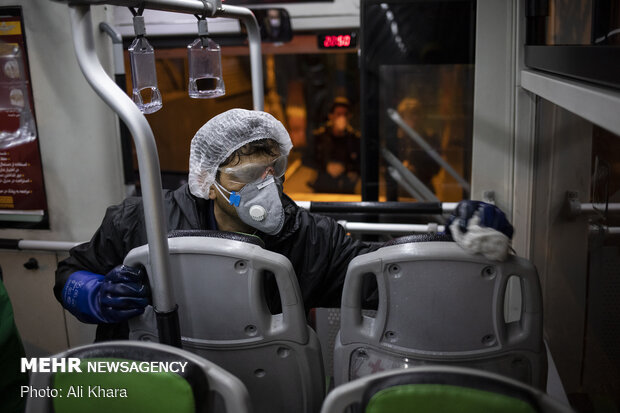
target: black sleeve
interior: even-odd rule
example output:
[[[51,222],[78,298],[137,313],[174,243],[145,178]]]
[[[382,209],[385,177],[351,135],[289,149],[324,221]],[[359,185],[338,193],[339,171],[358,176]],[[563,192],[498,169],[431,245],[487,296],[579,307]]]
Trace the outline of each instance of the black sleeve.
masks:
[[[304,210],[298,209],[296,218],[298,226],[293,242],[288,242],[290,250],[285,254],[291,261],[295,269],[306,308],[321,307],[339,307],[346,273],[349,262],[356,256],[376,250],[381,245],[368,244],[351,238],[335,220],[325,216],[310,213]]]
[[[60,262],[57,268],[55,278],[54,293],[58,301],[62,303],[61,293],[67,280],[72,273],[83,270],[99,274],[104,274],[123,262],[125,256],[132,246],[132,238],[137,236],[131,232],[136,230],[141,221],[140,216],[142,212],[141,203],[135,199],[130,198],[119,205],[109,207],[100,226],[89,242],[78,245],[70,250],[70,257]]]
[[[320,223],[319,227],[325,228],[327,239],[329,239],[328,251],[331,253],[328,256],[328,266],[324,275],[320,289],[323,293],[320,301],[318,307],[339,307],[341,303],[342,292],[345,278],[348,266],[351,260],[357,256],[363,254],[377,250],[382,245],[378,244],[369,244],[352,238],[347,234],[343,227],[334,220],[330,218],[322,216],[315,218],[325,222]],[[365,300],[371,299],[368,294],[373,294],[369,291]]]

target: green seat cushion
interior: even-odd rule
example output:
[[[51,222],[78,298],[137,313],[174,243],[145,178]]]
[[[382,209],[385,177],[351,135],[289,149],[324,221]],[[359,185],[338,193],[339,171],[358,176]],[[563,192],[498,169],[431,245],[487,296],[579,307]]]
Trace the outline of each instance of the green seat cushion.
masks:
[[[53,384],[54,388],[59,390],[60,397],[53,398],[54,412],[59,413],[122,413],[126,412],[137,413],[195,413],[195,402],[191,386],[183,377],[171,372],[109,372],[103,373],[87,371],[87,362],[98,361],[136,361],[130,360],[103,358],[82,360],[80,365],[82,372],[58,372],[54,375]]]
[[[368,413],[395,413],[418,412],[424,413],[445,412],[472,413],[536,413],[536,409],[525,401],[500,394],[465,387],[437,384],[411,384],[391,387],[378,391],[370,400],[364,412]]]

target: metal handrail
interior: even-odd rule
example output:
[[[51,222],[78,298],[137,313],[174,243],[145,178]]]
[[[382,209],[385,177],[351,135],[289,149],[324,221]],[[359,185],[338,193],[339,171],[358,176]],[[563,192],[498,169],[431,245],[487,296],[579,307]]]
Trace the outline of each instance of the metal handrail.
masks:
[[[53,252],[65,252],[80,244],[79,242],[61,241],[33,240],[13,239],[0,238],[0,249],[25,250],[50,251]]]
[[[252,69],[253,103],[256,110],[263,110],[263,98],[260,32],[256,19],[249,9],[233,6],[220,6],[216,8],[213,3],[196,0],[69,0],[71,22],[76,56],[80,67],[86,79],[98,95],[115,111],[128,127],[133,137],[136,148],[139,172],[141,177],[145,220],[148,224],[146,229],[150,255],[151,276],[154,285],[153,292],[153,304],[157,318],[161,342],[180,346],[180,334],[177,307],[172,295],[167,233],[161,189],[161,178],[157,149],[153,133],[146,119],[133,102],[108,76],[96,55],[90,5],[104,4],[196,14],[210,12],[211,17],[236,17],[246,25],[250,47],[250,57]]]
[[[579,210],[574,212],[577,214],[591,214],[602,213],[606,211],[613,213],[620,213],[620,203],[611,203],[607,204],[601,203],[581,203],[579,206]]]
[[[250,10],[245,8],[227,5],[222,5],[222,8],[216,12],[215,17],[227,17],[240,19],[244,24],[246,28],[248,37],[250,62],[251,64],[251,75],[253,102],[253,106],[254,110],[264,110],[263,68],[262,63],[262,54],[260,29],[257,21],[254,15]]]
[[[199,0],[52,0],[67,3],[72,7],[77,7],[95,5],[112,5],[124,7],[130,7],[172,12],[188,14],[203,14],[206,10],[209,17],[222,17],[238,19],[243,23],[247,31],[251,69],[251,76],[253,103],[254,110],[264,110],[264,102],[263,73],[260,28],[254,14],[247,8],[224,4],[220,4],[216,7],[213,0],[206,2]]]
[[[615,236],[620,235],[620,227],[616,226],[604,226],[590,225],[589,228],[589,232],[592,234],[597,234],[601,233],[604,235],[611,236]]]
[[[314,213],[370,213],[393,214],[426,214],[435,215],[452,212],[456,209],[457,203],[453,202],[397,202],[393,201],[381,202],[375,201],[353,202],[325,202],[303,201],[294,201],[299,207]]]
[[[620,213],[620,203],[582,203],[579,199],[579,194],[574,191],[567,191],[565,201],[565,212],[568,217],[573,218],[582,215],[597,215],[609,213],[615,214]]]
[[[131,132],[135,143],[139,170],[142,186],[145,222],[149,224],[146,228],[151,260],[153,288],[153,303],[157,312],[169,314],[175,312],[177,307],[172,296],[168,247],[166,226],[161,188],[161,178],[156,145],[153,133],[146,119],[130,98],[108,76],[96,55],[93,34],[93,29],[90,6],[71,6],[70,13],[76,57],[83,73],[87,80],[100,97],[121,117]],[[168,343],[169,338],[161,338]]]
[[[376,234],[382,234],[386,235],[395,234],[428,233],[433,233],[442,232],[446,229],[444,225],[438,225],[437,223],[421,224],[401,224],[379,223],[350,222],[342,220],[337,222],[348,232],[353,233]]]

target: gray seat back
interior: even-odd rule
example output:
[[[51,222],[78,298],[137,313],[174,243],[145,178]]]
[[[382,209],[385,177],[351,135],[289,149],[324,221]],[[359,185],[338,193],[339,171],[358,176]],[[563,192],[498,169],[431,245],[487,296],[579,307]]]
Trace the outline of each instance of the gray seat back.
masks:
[[[81,372],[62,370],[62,373],[46,372],[32,372],[30,379],[30,387],[36,389],[55,389],[59,393],[54,397],[33,397],[27,399],[26,412],[31,413],[90,411],[97,412],[120,408],[119,412],[141,411],[148,407],[166,411],[165,406],[153,404],[158,402],[187,409],[193,406],[195,411],[203,413],[222,406],[213,402],[222,403],[227,413],[248,413],[252,412],[248,391],[240,380],[217,365],[190,352],[163,344],[131,341],[112,341],[82,346],[51,356],[57,359],[79,358],[81,362]],[[108,373],[92,372],[88,363],[107,362],[137,362],[136,366],[144,364],[175,363],[174,371],[152,372],[129,372],[115,371],[104,366]],[[57,374],[63,374],[63,380],[54,379]],[[69,387],[57,386],[61,383],[72,383]],[[111,391],[112,395],[105,396]]]
[[[337,338],[334,357],[335,381],[339,384],[370,374],[389,369],[431,364],[445,364],[477,368],[505,375],[543,389],[546,382],[546,361],[542,333],[542,301],[537,271],[529,261],[512,255],[504,262],[490,261],[481,256],[468,254],[452,241],[406,243],[383,247],[375,252],[356,257],[349,265],[345,281],[341,310],[341,329]],[[369,273],[377,279],[379,300],[376,316],[361,315],[362,280]],[[505,307],[516,307],[517,316],[510,319]],[[508,300],[511,287],[518,299]]]
[[[255,412],[291,411],[314,412],[319,410],[324,394],[324,378],[320,345],[315,333],[307,326],[304,308],[295,273],[289,260],[283,256],[264,249],[250,238],[217,231],[196,236],[169,237],[169,245],[173,295],[178,304],[183,347],[214,362],[241,379],[249,390]],[[153,307],[148,307],[144,314],[130,321],[130,338],[141,340],[158,340]],[[274,275],[281,300],[282,313],[271,314],[265,297],[264,286],[266,271]],[[148,245],[131,250],[125,260],[126,265],[144,265],[150,274]]]
[[[449,366],[427,366],[401,370],[393,370],[360,378],[335,388],[326,398],[321,413],[342,413],[349,412],[351,407],[359,407],[359,412],[371,407],[373,412],[382,411],[419,411],[462,412],[467,411],[490,412],[506,412],[573,413],[571,407],[555,400],[539,390],[509,378],[496,374],[468,368]],[[380,407],[390,408],[385,410]]]

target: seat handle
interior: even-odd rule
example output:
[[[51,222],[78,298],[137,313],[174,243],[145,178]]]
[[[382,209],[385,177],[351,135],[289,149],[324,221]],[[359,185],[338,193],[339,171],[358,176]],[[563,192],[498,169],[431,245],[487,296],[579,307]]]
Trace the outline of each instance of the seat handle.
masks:
[[[360,256],[353,259],[349,265],[345,279],[341,305],[341,325],[346,325],[348,329],[341,329],[341,340],[343,344],[356,341],[363,337],[378,340],[381,338],[382,332],[385,326],[387,311],[387,293],[385,281],[383,277],[383,269],[384,265],[382,259],[371,260],[356,266],[356,260],[364,260],[365,256]],[[374,318],[366,317],[362,314],[362,291],[364,277],[368,274],[374,275],[377,281],[379,301],[377,313]]]
[[[542,327],[541,322],[542,318],[540,314],[542,310],[540,306],[542,294],[537,274],[534,267],[533,271],[526,271],[522,275],[518,275],[520,283],[522,301],[520,317],[518,322],[505,323],[503,332],[506,342],[513,345],[525,339],[532,340],[542,341]],[[502,304],[500,307],[503,312],[504,302],[509,277],[507,277],[502,286]],[[539,334],[532,334],[532,332],[539,332]],[[529,276],[534,273],[536,276]]]
[[[309,338],[307,328],[304,306],[294,270],[288,260],[277,262],[272,261],[265,257],[256,257],[259,276],[251,280],[250,291],[250,305],[255,311],[262,334],[266,337],[276,336],[280,338],[286,338],[303,344],[307,342]],[[265,275],[264,271],[269,271],[274,274],[282,306],[282,316],[272,315],[265,300],[263,284]]]

